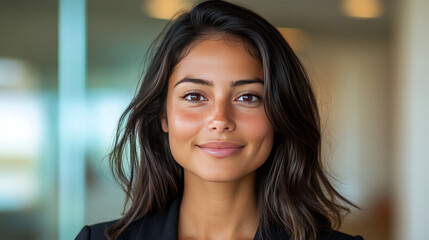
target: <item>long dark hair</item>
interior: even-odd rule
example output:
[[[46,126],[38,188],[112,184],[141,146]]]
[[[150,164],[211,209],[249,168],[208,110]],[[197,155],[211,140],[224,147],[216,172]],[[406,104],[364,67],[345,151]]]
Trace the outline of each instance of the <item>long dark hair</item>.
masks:
[[[183,191],[183,168],[175,162],[170,150],[167,133],[162,132],[160,118],[164,111],[169,77],[174,67],[186,54],[185,50],[194,42],[210,35],[231,35],[239,38],[247,43],[249,52],[256,52],[253,56],[258,57],[262,63],[264,75],[265,107],[266,113],[274,128],[275,133],[272,151],[268,159],[256,172],[256,196],[260,218],[259,228],[268,229],[268,226],[275,226],[291,234],[294,240],[315,239],[319,230],[328,231],[340,225],[343,213],[350,210],[342,204],[354,205],[338,193],[329,182],[321,160],[321,145],[320,122],[317,104],[308,77],[299,60],[277,29],[257,14],[245,8],[223,1],[206,1],[197,5],[191,10],[180,15],[166,27],[159,37],[159,45],[144,75],[140,87],[132,101],[120,118],[114,147],[109,156],[109,160],[113,174],[125,192],[124,216],[106,231],[108,239],[115,239],[135,221],[145,216],[155,214],[161,211]]]

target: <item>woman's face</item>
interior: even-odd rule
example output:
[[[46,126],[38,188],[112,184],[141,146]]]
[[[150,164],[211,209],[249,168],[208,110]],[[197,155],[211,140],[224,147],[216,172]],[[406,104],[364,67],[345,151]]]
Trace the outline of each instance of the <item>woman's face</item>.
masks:
[[[264,108],[264,86],[263,71],[260,61],[250,55],[246,50],[241,40],[233,38],[227,39],[219,39],[204,40],[195,45],[190,51],[175,67],[169,79],[166,110],[166,114],[161,119],[163,131],[168,132],[170,146],[174,159],[184,168],[185,174],[192,174],[207,181],[231,181],[238,180],[252,173],[266,161],[272,149],[274,132],[271,124],[266,115]]]

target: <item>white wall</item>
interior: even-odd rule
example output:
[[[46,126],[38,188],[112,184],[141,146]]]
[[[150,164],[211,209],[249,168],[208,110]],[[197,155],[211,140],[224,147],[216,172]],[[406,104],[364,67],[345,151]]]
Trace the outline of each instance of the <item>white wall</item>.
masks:
[[[401,1],[397,9],[399,18],[395,19],[396,73],[395,106],[395,167],[393,177],[395,185],[395,209],[397,209],[395,219],[395,239],[408,239],[415,240],[428,238],[427,230],[429,226],[429,159],[428,154],[429,144],[429,29],[427,25],[429,21],[429,16],[427,12],[429,8],[429,1],[422,0]]]

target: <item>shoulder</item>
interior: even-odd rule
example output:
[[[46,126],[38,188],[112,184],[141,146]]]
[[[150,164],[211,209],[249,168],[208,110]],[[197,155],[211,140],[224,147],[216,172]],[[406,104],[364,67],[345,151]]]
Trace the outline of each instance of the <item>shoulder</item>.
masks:
[[[272,240],[277,240],[292,239],[291,235],[285,230],[270,226],[267,232],[263,230],[265,229],[261,229],[262,232],[257,232],[256,237],[255,235],[255,240],[263,240],[267,239]],[[362,240],[364,239],[360,236],[352,236],[338,231],[332,230],[327,231],[319,230],[317,235],[317,239],[315,240]]]
[[[89,226],[84,226],[80,232],[76,237],[75,240],[102,240],[107,239],[107,238],[104,233],[106,229],[113,225],[116,221],[112,221],[108,222],[105,222]]]
[[[75,240],[106,240],[107,238],[104,232],[110,227],[118,221],[116,220],[114,221],[104,222],[92,225],[88,225],[83,227],[79,234],[76,236]],[[135,239],[136,236],[138,236],[142,226],[145,226],[144,222],[148,222],[148,217],[137,220],[132,223],[121,235],[118,239]],[[152,225],[147,223],[146,223],[146,225]]]
[[[119,239],[123,239],[160,240],[158,239],[164,240],[177,239],[177,230],[178,212],[180,204],[180,199],[176,199],[165,209],[159,213],[152,215],[145,216],[133,222],[127,227],[125,231],[121,233]],[[108,238],[103,233],[118,220],[83,227],[83,228],[75,239],[78,240],[104,240]]]
[[[364,239],[360,236],[352,236],[338,231],[332,230],[333,231],[325,232],[319,232],[319,238],[318,236],[317,240],[362,240]]]
[[[153,216],[149,217],[144,217],[132,223],[125,231],[121,233],[120,237],[117,239],[137,239],[137,236],[140,236],[141,232],[145,232],[145,237],[150,237],[152,231],[155,231],[160,226],[160,222],[156,220],[157,216]],[[104,222],[92,225],[84,226],[80,232],[74,240],[106,240],[107,238],[104,232],[110,227],[118,221],[116,220],[114,221]]]

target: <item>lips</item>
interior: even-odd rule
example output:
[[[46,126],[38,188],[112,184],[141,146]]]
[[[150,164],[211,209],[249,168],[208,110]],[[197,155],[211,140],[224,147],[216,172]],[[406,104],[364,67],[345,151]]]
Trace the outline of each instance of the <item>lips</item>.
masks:
[[[206,143],[201,145],[197,145],[202,151],[216,158],[222,158],[229,157],[240,152],[244,145],[234,144],[236,143],[222,142],[209,142],[211,143]]]

